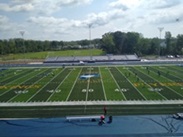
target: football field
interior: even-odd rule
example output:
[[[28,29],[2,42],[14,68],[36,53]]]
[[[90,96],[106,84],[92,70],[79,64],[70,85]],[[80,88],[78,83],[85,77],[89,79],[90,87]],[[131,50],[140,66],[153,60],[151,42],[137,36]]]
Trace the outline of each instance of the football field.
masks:
[[[0,103],[19,102],[59,102],[82,101],[128,101],[141,100],[139,101],[148,100],[150,101],[155,100],[183,100],[183,67],[175,65],[169,65],[163,66],[109,66],[93,67],[89,66],[71,67],[59,67],[53,68],[49,67],[41,68],[0,68]]]

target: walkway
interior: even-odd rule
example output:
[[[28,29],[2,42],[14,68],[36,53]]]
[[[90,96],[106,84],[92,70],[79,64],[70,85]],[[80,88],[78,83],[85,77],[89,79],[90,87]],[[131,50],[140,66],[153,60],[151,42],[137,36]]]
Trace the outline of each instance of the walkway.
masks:
[[[68,122],[65,118],[58,118],[38,119],[33,119],[11,120],[0,120],[0,133],[1,137],[58,137],[113,137],[156,137],[179,136],[183,136],[183,123],[181,120],[177,120],[173,118],[169,115],[150,115],[152,116],[144,115],[138,116],[114,116],[112,123],[108,124],[108,116],[106,119],[106,123],[101,126],[98,125],[98,121],[94,121],[92,122],[88,120],[80,121],[72,121]]]

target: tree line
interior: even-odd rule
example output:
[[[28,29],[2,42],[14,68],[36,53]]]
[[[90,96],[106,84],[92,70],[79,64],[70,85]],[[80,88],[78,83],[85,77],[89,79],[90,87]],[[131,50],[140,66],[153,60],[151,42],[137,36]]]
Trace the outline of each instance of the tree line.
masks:
[[[95,48],[99,48],[103,50],[108,54],[132,54],[136,53],[138,56],[151,55],[162,55],[160,56],[169,55],[182,55],[183,53],[183,35],[178,35],[176,38],[172,37],[171,33],[170,32],[166,32],[165,34],[165,38],[161,39],[157,38],[144,38],[141,33],[133,32],[127,32],[127,33],[119,31],[115,31],[117,32],[110,32],[106,33],[99,39],[95,39],[90,41],[88,40],[71,41],[67,42],[63,41],[52,41],[44,40],[46,41],[33,40],[29,40],[18,38],[6,40],[0,40],[0,54],[3,55],[11,54],[24,53],[32,52],[53,51],[71,49]]]
[[[119,54],[132,54],[136,53],[138,56],[151,55],[158,55],[162,56],[167,55],[182,55],[183,51],[183,35],[178,35],[176,38],[172,37],[171,33],[170,32],[166,32],[165,34],[165,38],[161,39],[157,38],[144,38],[140,33],[132,32],[125,33],[123,32],[118,31],[114,32],[110,32],[103,35],[101,41],[101,47],[106,53]]]

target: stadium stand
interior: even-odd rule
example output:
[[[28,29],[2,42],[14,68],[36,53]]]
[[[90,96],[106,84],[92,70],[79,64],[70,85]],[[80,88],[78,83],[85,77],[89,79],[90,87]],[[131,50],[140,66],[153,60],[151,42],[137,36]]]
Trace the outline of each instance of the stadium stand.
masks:
[[[136,54],[132,55],[112,55],[108,54],[110,55],[100,56],[72,56],[56,57],[51,57],[45,58],[47,59],[43,62],[46,63],[77,63],[81,61],[87,63],[104,62],[114,62],[131,61],[140,61],[140,60]]]
[[[126,58],[129,60],[136,60],[137,59],[137,55],[126,55]]]

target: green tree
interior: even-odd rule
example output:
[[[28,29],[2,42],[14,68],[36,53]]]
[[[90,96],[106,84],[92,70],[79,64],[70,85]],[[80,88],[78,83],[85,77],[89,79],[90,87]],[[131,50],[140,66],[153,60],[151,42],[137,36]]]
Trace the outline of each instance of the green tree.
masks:
[[[183,53],[183,35],[178,35],[177,38],[176,49],[175,54],[179,54],[179,55]]]
[[[102,48],[105,52],[109,54],[113,54],[116,53],[116,49],[113,39],[113,35],[111,33],[107,33],[102,36],[101,44]]]
[[[135,53],[139,56],[141,56],[149,54],[150,46],[150,44],[151,40],[146,38],[141,38],[139,41],[139,43],[135,49]]]
[[[158,55],[158,57],[161,51],[161,47],[159,43],[159,39],[158,38],[154,38],[152,39],[151,39],[150,43],[150,47],[148,53],[145,54],[155,55]]]
[[[129,54],[133,54],[137,51],[135,51],[135,47],[137,47],[140,40],[140,34],[138,33],[132,32],[128,32],[127,35],[127,42],[126,46],[127,46],[125,50],[126,53]]]
[[[171,40],[171,32],[167,31],[169,32],[165,32],[165,36],[166,50],[166,54],[172,54],[173,49],[172,51]]]
[[[113,39],[115,46],[117,50],[116,51],[117,54],[125,54],[127,49],[127,39],[126,34],[119,31],[117,31],[113,33]]]
[[[4,52],[4,44],[3,40],[0,40],[0,54],[2,55],[6,54]]]

